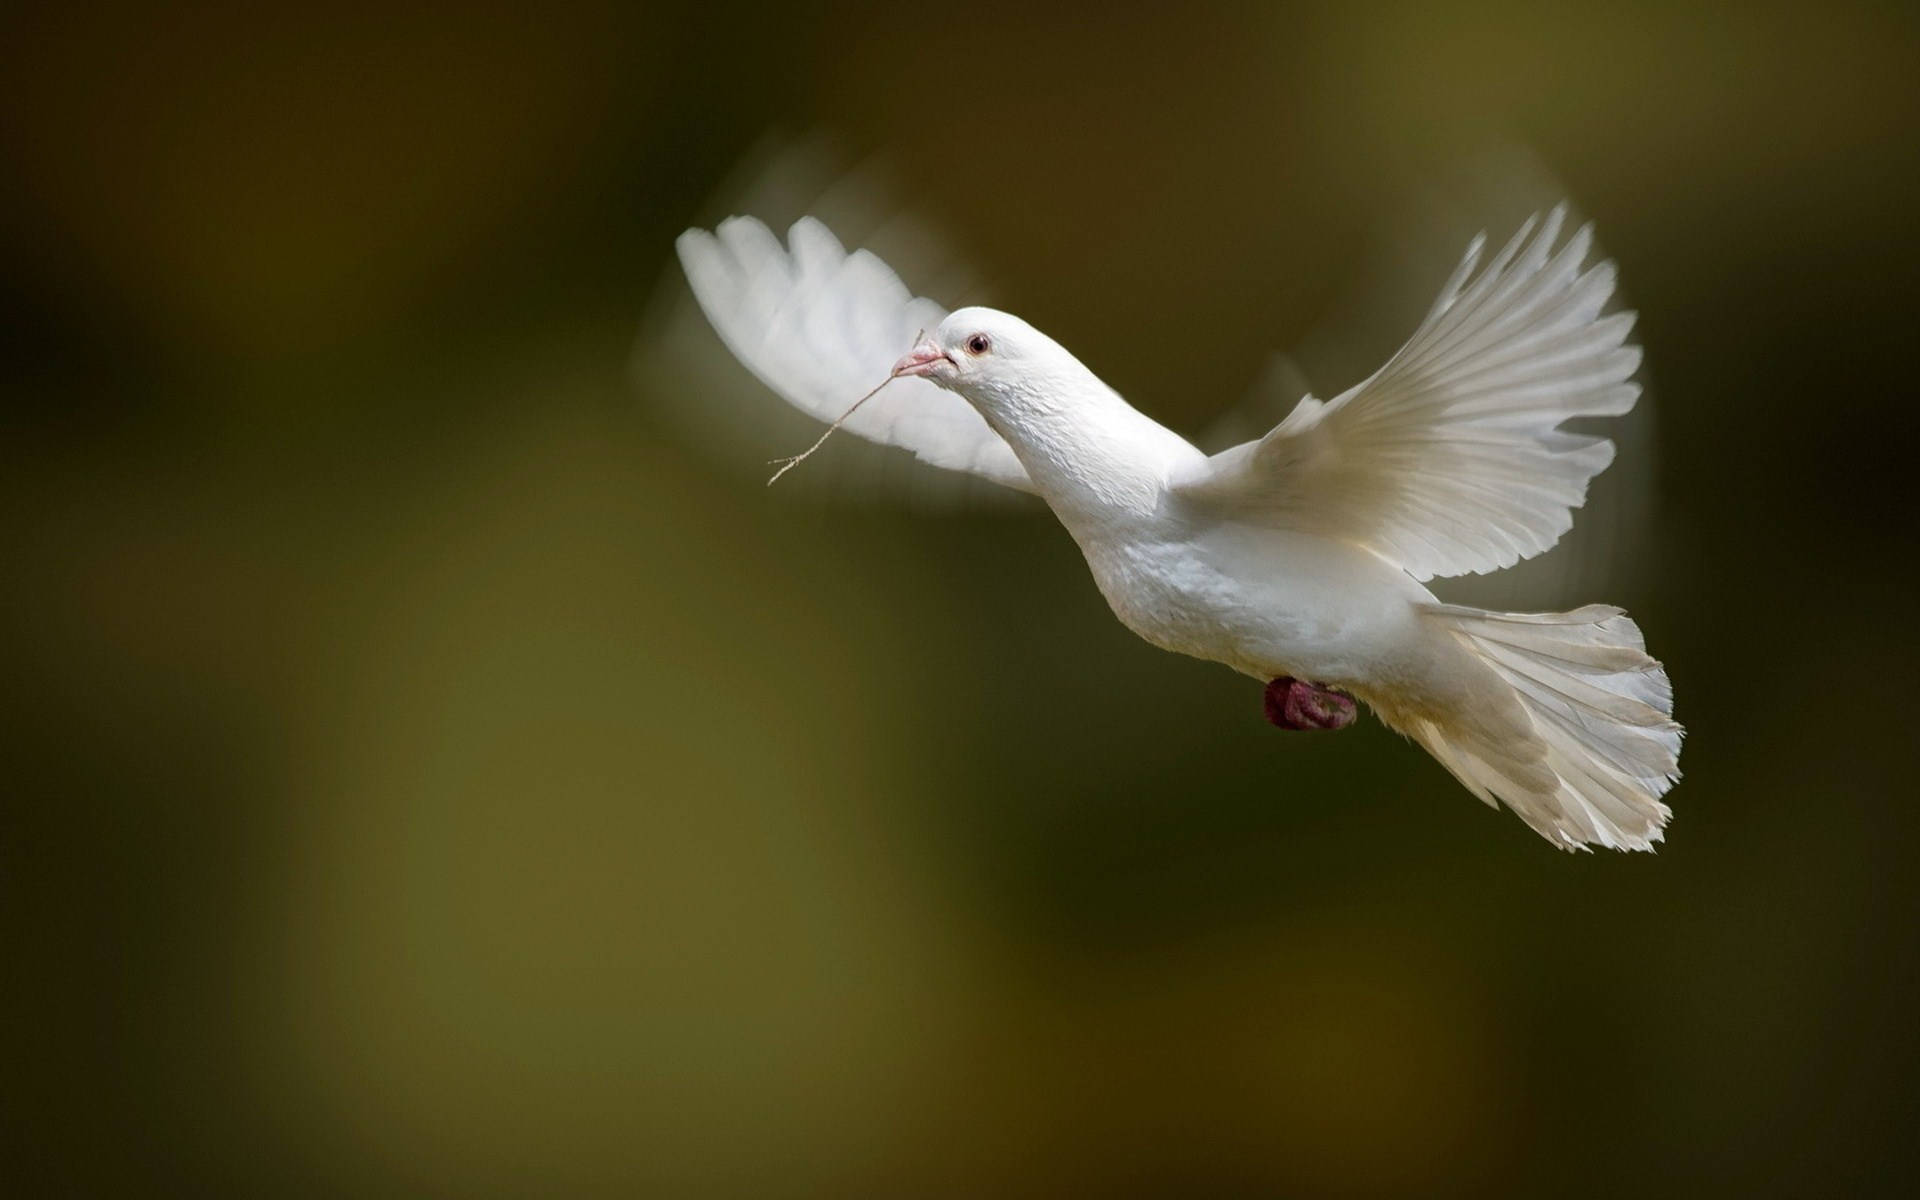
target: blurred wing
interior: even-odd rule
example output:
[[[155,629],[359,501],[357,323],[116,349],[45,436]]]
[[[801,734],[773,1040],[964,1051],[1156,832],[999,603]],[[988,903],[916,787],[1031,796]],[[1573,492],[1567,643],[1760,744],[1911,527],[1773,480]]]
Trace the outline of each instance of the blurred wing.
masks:
[[[733,217],[712,233],[690,229],[677,240],[679,256],[694,294],[723,341],[758,378],[798,408],[823,421],[832,421],[888,375],[894,363],[911,348],[918,333],[935,329],[947,314],[935,301],[913,297],[883,261],[863,250],[848,254],[825,226],[807,217],[793,225],[786,248],[764,224],[751,218]],[[968,472],[1029,493],[1034,487],[1011,449],[963,399],[919,377],[895,379],[841,427],[873,442],[906,448],[931,465]]]
[[[1622,415],[1636,403],[1639,349],[1625,344],[1634,314],[1598,315],[1615,288],[1611,262],[1581,269],[1592,240],[1589,225],[1554,252],[1565,209],[1555,209],[1534,237],[1532,218],[1476,278],[1483,240],[1477,238],[1413,337],[1377,374],[1327,403],[1308,396],[1268,435],[1215,455],[1192,477],[1174,483],[1189,498],[1232,506],[1250,519],[1365,545],[1420,579],[1497,570],[1547,550],[1569,529],[1591,478],[1610,464],[1615,449],[1609,439],[1559,430],[1569,417]]]

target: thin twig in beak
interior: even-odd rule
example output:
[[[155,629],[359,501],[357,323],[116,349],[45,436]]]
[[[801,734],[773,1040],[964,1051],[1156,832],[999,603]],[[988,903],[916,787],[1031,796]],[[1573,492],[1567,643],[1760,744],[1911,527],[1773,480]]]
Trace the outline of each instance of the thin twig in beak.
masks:
[[[769,465],[778,465],[778,469],[766,483],[769,488],[783,475],[820,448],[828,438],[868,400],[899,376],[890,374],[886,379],[858,400],[828,427],[826,431],[808,448],[798,455],[769,461]],[[918,344],[925,332],[924,328],[914,337],[914,344]]]

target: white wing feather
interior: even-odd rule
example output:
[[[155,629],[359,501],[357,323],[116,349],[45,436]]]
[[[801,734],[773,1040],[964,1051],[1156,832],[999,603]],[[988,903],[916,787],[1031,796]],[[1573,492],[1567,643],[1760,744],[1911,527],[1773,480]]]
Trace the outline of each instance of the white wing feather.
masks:
[[[1492,571],[1546,551],[1569,529],[1591,479],[1613,460],[1611,440],[1558,429],[1570,417],[1623,415],[1638,399],[1639,349],[1625,344],[1634,314],[1598,315],[1615,288],[1611,262],[1581,269],[1592,242],[1589,225],[1554,252],[1565,209],[1555,209],[1533,237],[1534,219],[1475,277],[1485,239],[1477,238],[1411,340],[1373,377],[1326,403],[1308,396],[1265,437],[1214,455],[1194,477],[1173,481],[1183,496],[1233,506],[1247,518],[1366,545],[1419,579]]]
[[[935,301],[914,297],[882,260],[862,249],[849,255],[826,227],[808,217],[793,225],[786,248],[764,224],[752,218],[732,217],[714,231],[688,230],[675,243],[692,290],[720,338],[758,378],[802,411],[828,422],[887,377],[894,363],[912,347],[917,332],[934,330],[947,314]],[[905,448],[933,466],[970,472],[1015,489],[1033,491],[1033,485],[1009,446],[965,400],[918,377],[902,377],[865,404],[841,427],[870,441]]]

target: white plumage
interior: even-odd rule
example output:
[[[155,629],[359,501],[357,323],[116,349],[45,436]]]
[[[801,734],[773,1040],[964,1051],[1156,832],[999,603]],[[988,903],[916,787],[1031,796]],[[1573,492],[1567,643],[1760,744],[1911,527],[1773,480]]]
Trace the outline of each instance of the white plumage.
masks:
[[[1537,227],[1532,220],[1481,270],[1478,238],[1410,341],[1369,379],[1326,403],[1308,396],[1268,435],[1210,457],[1131,407],[1066,350],[1015,316],[978,307],[950,313],[913,296],[876,257],[846,253],[818,222],[800,221],[785,247],[759,222],[741,218],[681,236],[679,250],[694,292],[724,341],[761,379],[803,410],[829,420],[891,370],[896,381],[844,424],[859,436],[908,449],[925,461],[1040,494],[1074,537],[1116,616],[1151,643],[1268,679],[1296,679],[1350,692],[1423,746],[1478,797],[1505,804],[1556,846],[1650,849],[1670,816],[1660,798],[1678,777],[1679,737],[1666,676],[1625,614],[1603,605],[1560,614],[1498,614],[1439,603],[1421,580],[1499,569],[1549,549],[1567,530],[1592,478],[1613,459],[1611,441],[1558,428],[1569,417],[1622,415],[1636,403],[1639,350],[1626,344],[1632,314],[1600,315],[1615,286],[1611,263],[1583,267],[1592,239],[1585,228],[1556,249],[1564,214],[1558,209]]]

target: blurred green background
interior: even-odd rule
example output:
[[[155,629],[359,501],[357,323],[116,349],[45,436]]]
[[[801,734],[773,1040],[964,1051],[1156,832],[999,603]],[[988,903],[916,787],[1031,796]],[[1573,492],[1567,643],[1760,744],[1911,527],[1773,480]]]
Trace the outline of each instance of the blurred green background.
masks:
[[[10,6],[0,36],[0,308],[6,319],[7,786],[0,854],[7,1173],[25,1194],[996,1195],[1862,1194],[1896,1190],[1913,1165],[1916,939],[1914,325],[1920,27],[1910,6],[1183,8],[1175,18],[1096,7],[1050,15],[988,5],[766,7],[671,5]],[[759,485],[787,436],[722,454],[688,433],[633,351],[643,314],[681,299],[672,236],[723,214],[726,182],[772,129],[830,130],[946,228],[1003,302],[1057,335],[1150,413],[1194,430],[1320,324],[1391,233],[1394,208],[1491,143],[1524,144],[1598,224],[1638,310],[1650,381],[1649,518],[1612,579],[1571,598],[1629,605],[1671,670],[1689,737],[1668,845],[1656,856],[1562,856],[1370,720],[1338,738],[1285,737],[1265,725],[1251,681],[1145,647],[1111,620],[1064,532],[1035,512],[835,503]],[[1424,303],[1461,241],[1449,233],[1409,285]],[[1367,332],[1376,362],[1406,327]],[[1512,212],[1452,215],[1501,232]]]

